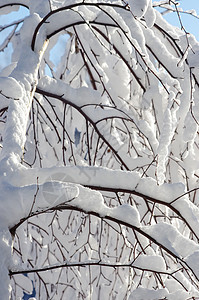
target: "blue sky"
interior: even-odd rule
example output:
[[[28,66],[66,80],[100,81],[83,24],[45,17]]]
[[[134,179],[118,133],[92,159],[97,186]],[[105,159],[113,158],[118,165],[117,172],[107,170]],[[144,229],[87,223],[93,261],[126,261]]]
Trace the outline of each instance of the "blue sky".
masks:
[[[186,30],[194,35],[197,39],[199,42],[199,19],[196,18],[187,14],[181,13],[181,18],[183,25],[186,29]],[[199,16],[199,0],[181,0],[179,1],[178,1],[183,9],[184,10],[188,10],[195,9],[196,12]],[[180,27],[180,23],[176,13],[170,13],[164,16],[166,20],[170,23],[175,26]],[[153,0],[153,2],[157,1],[158,0]]]
[[[187,14],[185,14],[181,13],[181,19],[186,30],[194,35],[197,39],[199,42],[199,19],[196,18]],[[28,13],[27,9],[23,8],[19,8],[21,9],[17,12],[13,12],[12,14],[4,16],[0,16],[0,26],[10,22],[16,19],[19,19],[23,17]],[[199,0],[179,0],[180,5],[183,9],[184,10],[188,10],[195,9],[197,14],[199,15]],[[0,52],[0,70],[9,63],[10,59],[10,54],[12,49],[11,44],[10,46],[6,48],[4,52]],[[166,20],[170,23],[175,26],[180,27],[180,23],[178,17],[176,13],[169,13],[164,16]],[[6,32],[0,33],[0,45],[3,38],[3,36]],[[8,28],[7,33],[8,35],[10,28],[9,30]],[[152,2],[156,1],[158,0],[152,0],[154,1]]]

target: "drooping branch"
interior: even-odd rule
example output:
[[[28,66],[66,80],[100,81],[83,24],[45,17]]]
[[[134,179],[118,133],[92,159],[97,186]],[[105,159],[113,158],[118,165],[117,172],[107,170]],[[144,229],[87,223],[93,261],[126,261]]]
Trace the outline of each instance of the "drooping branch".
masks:
[[[77,7],[81,6],[96,7],[100,10],[100,8],[101,6],[114,7],[122,9],[127,10],[127,6],[119,5],[120,4],[104,3],[87,3],[83,1],[82,3],[77,3],[59,8],[52,11],[44,17],[42,21],[37,26],[33,35],[31,47],[34,52],[36,41],[37,36],[40,29],[44,24],[48,22],[47,20],[52,16],[58,14],[63,11],[72,10]],[[64,27],[60,29],[55,33],[54,32],[49,36],[52,36],[53,35],[67,27]],[[80,21],[81,24],[85,24],[85,21]],[[68,26],[72,27],[70,26],[79,25],[74,23],[75,24],[69,25]]]
[[[59,100],[60,100],[66,104],[68,104],[70,105],[79,111],[85,118],[87,120],[92,124],[99,137],[105,142],[112,151],[117,158],[125,168],[126,170],[130,170],[129,169],[127,165],[120,155],[119,155],[117,150],[114,149],[114,148],[107,139],[103,136],[98,128],[98,127],[95,120],[92,119],[91,116],[87,115],[81,107],[79,107],[74,103],[69,100],[65,99],[61,94],[61,96],[50,92],[48,92],[37,87],[36,92],[49,97],[53,97]],[[117,109],[113,109],[112,107],[113,112],[116,113]],[[102,108],[102,112],[103,114],[103,110]],[[127,120],[131,121],[130,119]],[[115,117],[115,115],[112,116]],[[99,107],[100,109],[100,106]],[[124,116],[123,117],[124,119]],[[126,116],[125,117],[126,119]],[[98,121],[99,123],[99,120]]]
[[[5,7],[12,6],[10,7],[15,6],[22,6],[28,9],[29,9],[29,5],[27,3],[28,2],[31,0],[22,1],[24,0],[20,1],[7,0],[3,0],[1,1],[6,3],[3,4],[3,2],[0,6],[0,9]],[[26,3],[24,3],[25,1]]]
[[[140,234],[152,242],[174,258],[178,262],[184,267],[190,270],[194,276],[196,280],[199,280],[195,272],[187,263],[183,258],[176,254],[175,250],[172,250],[157,239],[147,232],[144,227],[138,227],[135,225],[133,225],[134,221],[133,218],[131,223],[126,221],[126,215],[122,216],[121,214],[119,218],[113,216],[112,217],[111,208],[106,215],[101,216],[101,212],[98,212],[97,205],[95,211],[85,209],[78,205],[74,205],[72,204],[62,204],[54,208],[62,211],[67,210],[75,210],[89,214],[105,220],[111,221],[118,224],[125,226]],[[22,270],[18,271],[10,270],[10,275],[14,275],[23,273],[27,270],[27,273],[41,272],[59,268],[62,267],[67,267],[96,265],[100,266],[117,267],[134,267],[132,263],[128,264],[107,264],[106,262],[98,261],[98,262],[74,263],[69,262],[52,266],[47,267],[37,268]],[[79,196],[81,197],[81,193]],[[84,208],[84,203],[83,206]]]
[[[94,190],[103,192],[104,191],[114,193],[125,193],[137,196],[147,200],[155,204],[159,204],[170,209],[184,222],[196,238],[199,241],[199,233],[197,227],[197,217],[199,214],[199,209],[194,204],[189,202],[185,197],[187,194],[195,191],[195,189],[184,194],[183,189],[184,189],[183,185],[173,184],[163,184],[162,186],[158,186],[156,182],[151,178],[141,178],[137,172],[130,172],[117,170],[113,171],[106,168],[92,167],[74,167],[69,167],[51,168],[36,170],[28,170],[24,173],[19,172],[14,176],[20,177],[23,183],[30,184],[30,182],[26,181],[26,177],[34,179],[38,177],[40,184],[45,183],[46,177],[53,176],[54,180],[58,180],[60,181],[64,180],[65,176],[70,175],[70,182],[84,186]],[[186,216],[193,216],[192,218]]]

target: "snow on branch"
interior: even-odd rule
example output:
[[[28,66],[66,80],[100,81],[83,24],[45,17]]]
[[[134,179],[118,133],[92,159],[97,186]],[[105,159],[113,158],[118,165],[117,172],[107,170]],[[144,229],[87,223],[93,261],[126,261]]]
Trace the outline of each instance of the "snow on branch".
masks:
[[[9,99],[18,100],[22,97],[23,93],[23,90],[21,86],[17,81],[16,79],[9,77],[0,77],[0,92],[5,98]]]
[[[59,299],[106,299],[108,294],[110,299],[160,299],[167,298],[186,299],[197,298],[199,294],[199,275],[198,271],[199,235],[198,223],[199,217],[198,185],[199,175],[198,151],[199,87],[198,62],[199,44],[193,36],[188,34],[181,21],[181,10],[176,1],[159,1],[154,3],[150,0],[116,1],[61,1],[57,0],[13,1],[2,0],[0,6],[1,11],[6,14],[23,6],[29,9],[29,15],[23,19],[13,20],[0,27],[1,32],[12,27],[12,32],[2,40],[1,50],[13,43],[12,63],[2,70],[0,81],[0,139],[1,145],[0,170],[0,270],[3,275],[0,284],[4,299],[8,294],[9,274],[11,278],[11,298],[23,298],[26,292],[36,298]],[[166,22],[154,6],[164,7],[168,11],[176,10],[182,29],[177,29]]]
[[[18,10],[20,5],[25,6],[23,7],[29,8],[29,0],[16,0],[18,1],[10,0],[1,0],[0,7],[2,15],[3,14],[9,14],[11,10],[12,11],[16,11]]]
[[[64,210],[73,209],[83,211],[89,214],[118,223],[131,228],[160,247],[183,265],[189,268],[198,281],[198,272],[192,264],[191,268],[184,258],[189,255],[191,248],[193,252],[199,251],[199,246],[192,241],[190,241],[182,235],[171,225],[162,223],[151,226],[139,226],[139,217],[136,209],[128,205],[122,205],[116,208],[110,208],[104,205],[102,195],[98,192],[94,192],[89,189],[78,186],[75,187],[79,189],[77,194],[76,190],[73,198],[65,201],[65,193],[57,198],[56,206],[49,208],[49,210],[53,209]],[[75,266],[79,264],[70,262],[60,265],[59,263],[58,265],[41,268],[36,268],[32,270],[25,270],[28,272],[40,272],[59,268],[65,266]],[[53,190],[46,190],[45,185],[43,191],[45,200],[51,203],[51,197],[56,198],[55,188],[57,187],[57,183],[52,181],[52,186]],[[121,267],[122,266],[134,267],[134,263],[139,269],[139,258],[136,265],[136,261],[129,264],[114,264],[114,265],[104,262],[92,262],[94,265],[103,266]],[[24,270],[14,270],[9,272],[12,275],[25,272]],[[68,186],[63,185],[62,190],[64,189],[68,193]],[[74,193],[70,191],[69,199]],[[80,262],[79,266],[83,266],[85,264]],[[160,273],[165,273],[166,272],[161,269]],[[38,208],[36,208],[36,213],[39,213]],[[65,202],[58,204],[64,200]],[[166,238],[164,237],[166,232]],[[143,263],[143,259],[140,263]]]

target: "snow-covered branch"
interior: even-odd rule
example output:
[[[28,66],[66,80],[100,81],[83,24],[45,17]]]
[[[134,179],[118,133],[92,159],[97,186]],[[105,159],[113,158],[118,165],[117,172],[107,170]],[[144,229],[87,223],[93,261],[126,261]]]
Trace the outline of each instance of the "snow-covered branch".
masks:
[[[150,0],[114,1],[44,0],[24,1],[2,0],[0,4],[1,13],[10,17],[9,12],[16,11],[17,17],[1,25],[2,39],[0,48],[13,57],[0,74],[0,246],[1,298],[7,300],[9,293],[12,298],[23,298],[26,293],[38,299],[107,299],[107,294],[110,299],[196,299],[199,295],[199,231],[198,227],[199,217],[198,185],[199,177],[198,151],[199,147],[198,123],[199,115],[199,44],[195,38],[187,33],[181,18],[181,8],[177,1],[162,1],[154,2]],[[168,24],[154,7],[162,7],[168,12],[174,10],[182,28],[178,29]],[[22,10],[27,11],[27,17],[20,15]]]

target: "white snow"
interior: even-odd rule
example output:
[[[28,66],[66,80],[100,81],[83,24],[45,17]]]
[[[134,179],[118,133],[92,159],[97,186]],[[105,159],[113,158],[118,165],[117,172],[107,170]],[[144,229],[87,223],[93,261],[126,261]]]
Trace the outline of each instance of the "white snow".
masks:
[[[159,224],[151,225],[153,226],[143,228],[144,231],[151,236],[158,242],[160,243],[172,252],[178,257],[183,258],[189,255],[190,252],[198,251],[199,249],[199,245],[193,241],[183,236],[176,228],[169,224],[165,223],[157,223]]]
[[[1,276],[0,277],[1,297],[2,300],[6,300],[9,299],[9,290],[8,288],[10,284],[10,279],[8,273],[8,268],[9,270],[12,266],[12,262],[11,247],[12,241],[11,236],[9,230],[5,227],[3,226],[2,228],[2,223],[0,223],[0,250],[1,248],[0,255],[0,272]]]
[[[5,97],[9,99],[18,100],[22,97],[23,93],[23,89],[19,82],[14,78],[10,77],[0,77],[0,93],[4,95]]]
[[[151,270],[155,272],[166,272],[166,267],[165,262],[161,256],[155,255],[141,255],[137,257],[133,263],[133,266],[135,266],[144,270],[145,269]]]
[[[198,120],[199,113],[197,80],[199,48],[197,41],[179,30],[167,24],[153,7],[151,0],[130,0],[126,9],[110,7],[104,5],[93,7],[87,2],[83,5],[82,1],[52,1],[52,8],[48,0],[23,1],[19,0],[18,4],[30,5],[30,16],[25,19],[22,27],[12,40],[14,51],[11,64],[1,71],[0,82],[1,106],[3,112],[7,100],[9,108],[6,116],[1,121],[1,137],[3,145],[0,160],[0,278],[1,299],[7,299],[9,282],[8,269],[14,269],[11,256],[11,237],[8,229],[32,214],[62,206],[63,213],[59,220],[45,222],[38,217],[38,228],[45,228],[48,238],[33,230],[29,237],[19,230],[20,250],[24,261],[29,258],[28,243],[32,244],[32,256],[34,262],[34,240],[38,243],[42,255],[35,260],[38,264],[53,264],[69,255],[71,260],[91,261],[97,257],[106,257],[108,261],[128,261],[138,270],[135,278],[121,270],[122,283],[115,280],[116,292],[125,293],[125,284],[131,293],[129,299],[188,299],[199,295],[190,278],[178,268],[179,264],[160,253],[158,244],[183,263],[199,277],[199,246],[196,240],[199,236],[198,179]],[[52,64],[51,51],[58,42],[60,35],[46,41],[59,28],[68,30],[64,44],[65,50],[58,67]],[[95,288],[87,281],[89,277],[87,268],[82,272],[78,267],[77,274],[78,282],[74,282],[74,290],[84,289],[86,297],[94,298]],[[31,49],[32,37],[37,26],[50,10],[79,2],[79,7],[50,14],[37,33],[34,50]],[[71,208],[95,215],[89,225],[74,214],[74,220],[65,213],[64,208]],[[18,274],[14,281],[19,285],[26,285],[26,291],[31,294],[33,286],[30,278]],[[0,5],[11,5],[1,10],[4,14],[19,9],[9,0],[2,0]],[[117,223],[100,229],[100,219],[115,219]],[[42,276],[55,284],[59,275],[50,271]],[[103,267],[103,278],[110,278],[111,289],[114,270],[109,271]],[[164,288],[151,277],[149,272],[160,274]],[[46,62],[49,62],[52,78],[46,75]],[[54,238],[57,234],[58,243],[63,243],[64,247],[56,248]],[[52,110],[43,95],[42,91],[48,95],[52,105]],[[102,283],[102,293],[107,294],[108,285]],[[35,114],[29,122],[32,101]],[[155,240],[152,246],[142,232]],[[37,87],[38,104],[33,98]],[[76,128],[80,136],[78,140],[74,138]],[[31,165],[30,161],[36,154],[35,164]],[[55,226],[48,234],[48,224]],[[136,238],[131,228],[140,232]],[[55,130],[61,138],[58,144]],[[42,168],[38,168],[40,153]],[[142,281],[138,276],[145,270]],[[66,223],[71,222],[71,232]],[[108,3],[122,4],[113,0]],[[18,295],[23,298],[22,288]],[[64,234],[58,233],[62,226]],[[117,232],[116,227],[121,229],[121,234]],[[2,47],[7,43],[2,40]],[[95,83],[90,82],[92,76]],[[45,122],[45,112],[48,116]],[[147,251],[142,253],[142,247]],[[102,23],[97,25],[92,22]]]
[[[124,204],[110,210],[110,213],[107,214],[107,211],[106,214],[116,219],[124,221],[135,226],[139,226],[140,222],[140,218],[138,210],[136,208],[126,204]]]
[[[30,5],[29,10],[30,10],[30,14],[36,13],[40,15],[42,17],[44,17],[46,14],[50,12],[50,4],[48,0],[42,0],[42,2],[39,0],[33,0],[35,1],[30,1]]]
[[[44,183],[45,181],[54,180],[66,181],[83,184],[81,185],[100,186],[106,188],[134,191],[138,192],[142,194],[162,201],[168,203],[179,197],[184,194],[185,188],[182,183],[168,184],[157,185],[157,182],[152,178],[142,178],[138,172],[132,171],[130,172],[118,170],[112,170],[107,168],[101,167],[74,166],[68,166],[64,167],[57,167],[38,169],[22,169],[13,174],[14,176],[10,178],[11,182],[15,185],[26,184],[33,184],[38,176],[40,183]],[[16,181],[16,177],[18,178]]]
[[[185,123],[184,127],[185,126],[183,134],[184,141],[186,142],[190,141],[194,141],[195,139],[195,137],[197,133],[198,128],[198,124],[196,122],[193,118],[191,114],[191,112],[188,112],[186,117],[185,119]]]
[[[145,15],[146,12],[150,2],[150,0],[129,0],[128,2],[130,6],[130,8],[135,16],[140,18],[144,15]]]
[[[148,27],[151,28],[154,24],[156,20],[156,15],[155,11],[152,6],[152,0],[149,0],[149,4],[146,12],[144,16],[144,18]]]
[[[199,250],[196,250],[186,257],[185,261],[190,267],[193,271],[196,276],[199,277]]]
[[[17,63],[16,62],[12,62],[14,63],[11,63],[7,66],[1,70],[0,75],[2,77],[8,77],[14,69],[16,67]]]
[[[49,207],[53,207],[62,203],[69,202],[78,196],[78,188],[72,184],[68,184],[60,182],[52,182],[46,182],[42,185],[37,186],[37,184],[29,185],[30,186],[15,187],[5,183],[1,185],[0,208],[0,227],[7,227],[11,228],[15,224],[19,222],[22,218],[32,212]],[[13,211],[13,201],[15,204],[15,208]],[[32,202],[34,205],[31,212]],[[35,203],[34,202],[34,194],[36,198]],[[37,189],[39,190],[37,194]],[[9,214],[7,213],[9,209]],[[29,196],[32,195],[32,197]]]
[[[199,50],[197,49],[195,50],[194,48],[194,51],[189,51],[188,60],[189,66],[193,68],[199,68]]]
[[[155,290],[139,287],[130,295],[129,300],[154,300],[165,299],[163,298],[167,297],[168,293],[165,289],[159,289],[155,291]]]

